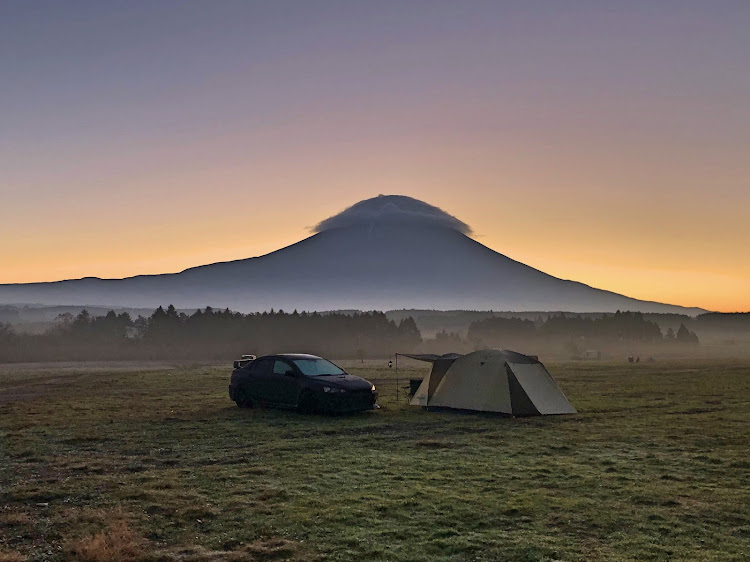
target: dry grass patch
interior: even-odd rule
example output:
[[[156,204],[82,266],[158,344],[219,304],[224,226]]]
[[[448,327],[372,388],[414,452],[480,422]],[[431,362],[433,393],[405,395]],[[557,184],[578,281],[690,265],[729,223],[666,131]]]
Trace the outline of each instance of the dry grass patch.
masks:
[[[195,505],[184,508],[180,512],[180,517],[184,520],[194,520],[199,522],[215,518],[220,513],[214,508],[207,505]]]
[[[0,525],[5,525],[9,527],[20,527],[32,525],[32,519],[26,512],[11,511],[9,512],[0,513]]]
[[[285,539],[276,538],[274,539],[260,540],[245,546],[244,550],[251,555],[253,560],[286,560],[290,561],[313,560],[317,559],[308,553],[304,552],[299,543]]]
[[[18,553],[4,550],[0,550],[0,562],[25,562],[28,558]]]
[[[243,546],[238,546],[230,550],[212,550],[199,546],[185,547],[175,551],[166,551],[158,553],[153,559],[157,562],[263,562],[272,561],[301,562],[314,561],[318,558],[305,551],[298,542],[280,538],[263,539]]]
[[[118,519],[109,523],[104,530],[91,536],[69,541],[65,545],[66,552],[75,560],[83,562],[123,562],[144,559],[146,541],[134,531],[128,522],[123,519]]]
[[[277,489],[278,488],[263,487],[257,494],[255,499],[259,502],[264,503],[273,503],[281,501],[288,499],[288,494],[285,490]]]

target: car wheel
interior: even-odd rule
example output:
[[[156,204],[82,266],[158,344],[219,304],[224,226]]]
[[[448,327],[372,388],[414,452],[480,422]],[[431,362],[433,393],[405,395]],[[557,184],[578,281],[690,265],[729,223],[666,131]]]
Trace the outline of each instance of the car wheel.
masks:
[[[307,414],[317,413],[318,409],[317,398],[312,393],[308,391],[301,394],[299,399],[297,408],[299,412]]]
[[[236,390],[235,395],[235,401],[238,407],[245,408],[252,408],[253,404],[248,392],[244,387],[241,387]]]

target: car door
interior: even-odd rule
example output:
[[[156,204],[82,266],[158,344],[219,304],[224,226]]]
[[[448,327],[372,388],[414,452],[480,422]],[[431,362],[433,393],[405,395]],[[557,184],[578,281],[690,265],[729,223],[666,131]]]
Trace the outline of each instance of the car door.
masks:
[[[261,358],[254,361],[251,365],[247,384],[250,395],[253,400],[262,401],[268,401],[268,384],[272,374],[274,358]]]
[[[274,362],[270,379],[269,391],[273,393],[269,401],[286,406],[296,406],[299,392],[300,380],[297,371],[290,362],[283,359],[277,358]]]

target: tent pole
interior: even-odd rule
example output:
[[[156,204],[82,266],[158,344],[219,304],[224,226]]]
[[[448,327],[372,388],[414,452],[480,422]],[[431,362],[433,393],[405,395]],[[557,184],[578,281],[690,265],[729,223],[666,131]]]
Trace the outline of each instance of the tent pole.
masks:
[[[398,367],[398,353],[396,353],[395,356],[396,381],[396,397],[397,405],[399,402],[399,388]]]

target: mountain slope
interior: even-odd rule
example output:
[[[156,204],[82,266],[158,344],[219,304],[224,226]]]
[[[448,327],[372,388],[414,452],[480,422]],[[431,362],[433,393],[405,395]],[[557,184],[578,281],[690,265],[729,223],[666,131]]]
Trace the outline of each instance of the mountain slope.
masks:
[[[47,283],[0,285],[0,303],[99,304],[135,307],[154,307],[170,303],[183,308],[210,306],[246,311],[271,309],[299,310],[424,308],[439,309],[608,311],[627,310],[697,314],[703,310],[637,300],[575,282],[558,279],[511,259],[484,246],[457,230],[436,222],[404,220],[367,220],[336,224],[298,243],[261,257],[196,267],[174,274],[134,277],[118,280],[88,278]]]

